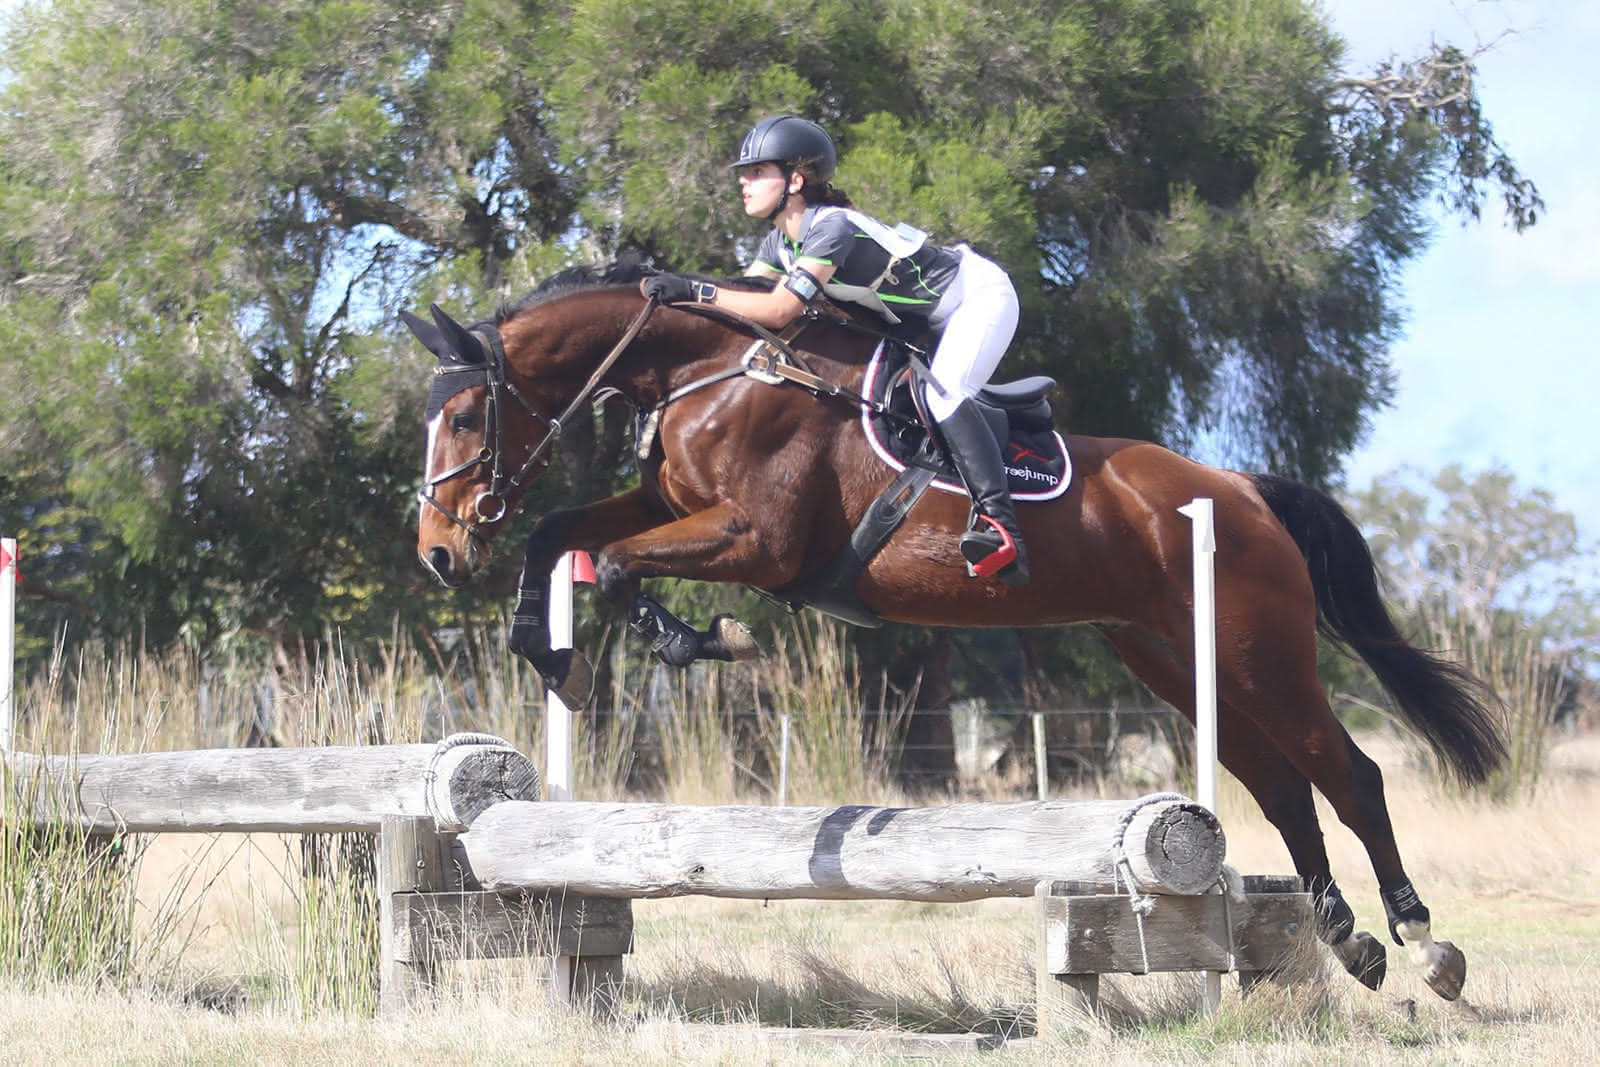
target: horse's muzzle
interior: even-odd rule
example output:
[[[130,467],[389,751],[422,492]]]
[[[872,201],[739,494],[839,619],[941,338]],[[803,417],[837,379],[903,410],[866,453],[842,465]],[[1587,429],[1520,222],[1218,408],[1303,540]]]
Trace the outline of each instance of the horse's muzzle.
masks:
[[[455,588],[463,584],[469,576],[464,569],[456,567],[453,555],[446,546],[438,545],[425,552],[419,552],[419,558],[427,569],[446,587]]]

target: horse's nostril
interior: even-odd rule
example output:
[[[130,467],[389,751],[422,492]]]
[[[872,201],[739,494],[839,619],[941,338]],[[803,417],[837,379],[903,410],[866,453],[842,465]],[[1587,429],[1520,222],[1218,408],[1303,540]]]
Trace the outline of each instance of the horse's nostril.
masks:
[[[430,549],[427,559],[430,567],[441,580],[449,581],[451,569],[451,556],[446,548],[441,546]]]

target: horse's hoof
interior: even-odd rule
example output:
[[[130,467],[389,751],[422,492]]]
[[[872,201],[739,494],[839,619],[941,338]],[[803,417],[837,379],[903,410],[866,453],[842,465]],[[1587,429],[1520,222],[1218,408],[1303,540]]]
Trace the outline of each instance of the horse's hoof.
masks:
[[[1428,986],[1445,1001],[1455,1001],[1462,993],[1466,975],[1466,962],[1464,954],[1450,941],[1436,941],[1433,946],[1439,950],[1425,972],[1425,980]]]
[[[1379,990],[1386,976],[1387,958],[1384,944],[1366,931],[1359,931],[1331,948],[1349,973],[1370,989]]]
[[[594,671],[587,659],[580,653],[572,649],[558,650],[555,655],[558,661],[565,661],[565,668],[558,677],[553,674],[545,679],[548,686],[567,709],[575,711],[587,707],[594,690]]]
[[[713,619],[707,644],[707,650],[717,649],[727,654],[728,659],[735,661],[746,661],[760,658],[761,652],[750,628],[730,615],[718,615]]]

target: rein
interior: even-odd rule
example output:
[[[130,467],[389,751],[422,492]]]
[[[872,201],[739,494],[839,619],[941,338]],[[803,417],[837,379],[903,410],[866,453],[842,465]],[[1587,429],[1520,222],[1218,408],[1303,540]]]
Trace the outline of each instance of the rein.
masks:
[[[810,323],[823,321],[823,316],[809,308],[779,333],[743,316],[714,306],[688,302],[674,307],[747,329],[757,335],[759,342],[748,350],[737,365],[695,380],[672,390],[641,417],[635,452],[641,462],[649,457],[663,411],[671,404],[697,391],[734,378],[748,377],[770,385],[796,384],[816,396],[840,398],[894,421],[910,423],[914,421],[848,387],[821,377],[804,368],[802,359],[791,344]],[[847,318],[830,318],[826,321],[884,340],[898,340],[890,335],[862,326]]]
[[[507,495],[519,488],[535,467],[548,467],[555,444],[569,419],[591,398],[602,379],[646,325],[659,303],[652,297],[559,417],[551,418],[538,411],[506,376],[504,343],[496,327],[486,324],[471,331],[484,343],[489,355],[485,365],[443,364],[435,369],[436,374],[471,372],[483,375],[488,393],[484,448],[474,457],[426,481],[417,497],[478,541],[487,543],[480,527],[501,520],[508,510]],[[545,435],[529,454],[515,474],[508,476],[502,465],[503,426],[499,395],[502,390],[510,393],[535,420],[545,425]],[[483,464],[491,465],[491,485],[474,499],[471,523],[440,504],[434,494],[435,487]]]

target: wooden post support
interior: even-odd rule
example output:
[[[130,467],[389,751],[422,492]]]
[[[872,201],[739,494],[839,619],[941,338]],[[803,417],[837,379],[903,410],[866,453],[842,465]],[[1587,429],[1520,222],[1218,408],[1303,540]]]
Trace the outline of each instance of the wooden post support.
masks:
[[[586,1008],[598,1016],[614,1015],[623,976],[623,955],[632,950],[632,901],[538,892],[498,892],[467,888],[448,891],[390,893],[391,911],[385,927],[392,932],[385,949],[386,972],[416,979],[431,977],[431,969],[447,959],[549,958],[552,1001]]]
[[[1315,913],[1312,899],[1298,876],[1247,875],[1242,877],[1245,899],[1243,908],[1235,906],[1233,917],[1235,945],[1234,965],[1242,994],[1247,995],[1263,979],[1290,984],[1309,980],[1318,964],[1318,944],[1315,937]]]
[[[623,977],[623,955],[632,951],[632,901],[582,896],[563,892],[490,891],[479,887],[448,834],[438,833],[427,819],[386,818],[380,845],[383,946],[382,1009],[392,1013],[415,1000],[432,985],[438,965],[444,960],[550,958],[550,995],[555,1002],[583,1007],[600,1016],[614,1015]]]
[[[613,1018],[617,1012],[624,975],[623,955],[619,954],[605,955],[577,955],[555,954],[550,959],[550,998],[553,1003],[581,1009],[599,1018]]]
[[[1035,888],[1037,923],[1036,946],[1036,1030],[1041,1037],[1060,1030],[1082,1026],[1095,1018],[1098,1011],[1098,973],[1068,974],[1055,973],[1050,954],[1052,919],[1048,904],[1057,883],[1042,879]]]
[[[379,876],[381,960],[380,969],[380,1011],[388,1015],[418,1001],[432,988],[434,961],[428,954],[410,951],[409,927],[402,927],[400,920],[405,914],[404,901],[397,906],[397,896],[441,892],[451,888],[451,852],[431,816],[383,816],[379,837]]]
[[[1138,974],[1180,971],[1237,971],[1246,992],[1264,977],[1292,978],[1302,963],[1316,958],[1313,944],[1314,916],[1311,900],[1296,877],[1246,876],[1242,894],[1163,895],[1144,898],[1142,909],[1135,910],[1131,897],[1110,887],[1075,881],[1040,881],[1034,893],[1038,908],[1037,1018],[1040,1033],[1080,1024],[1096,1012],[1099,974]]]

